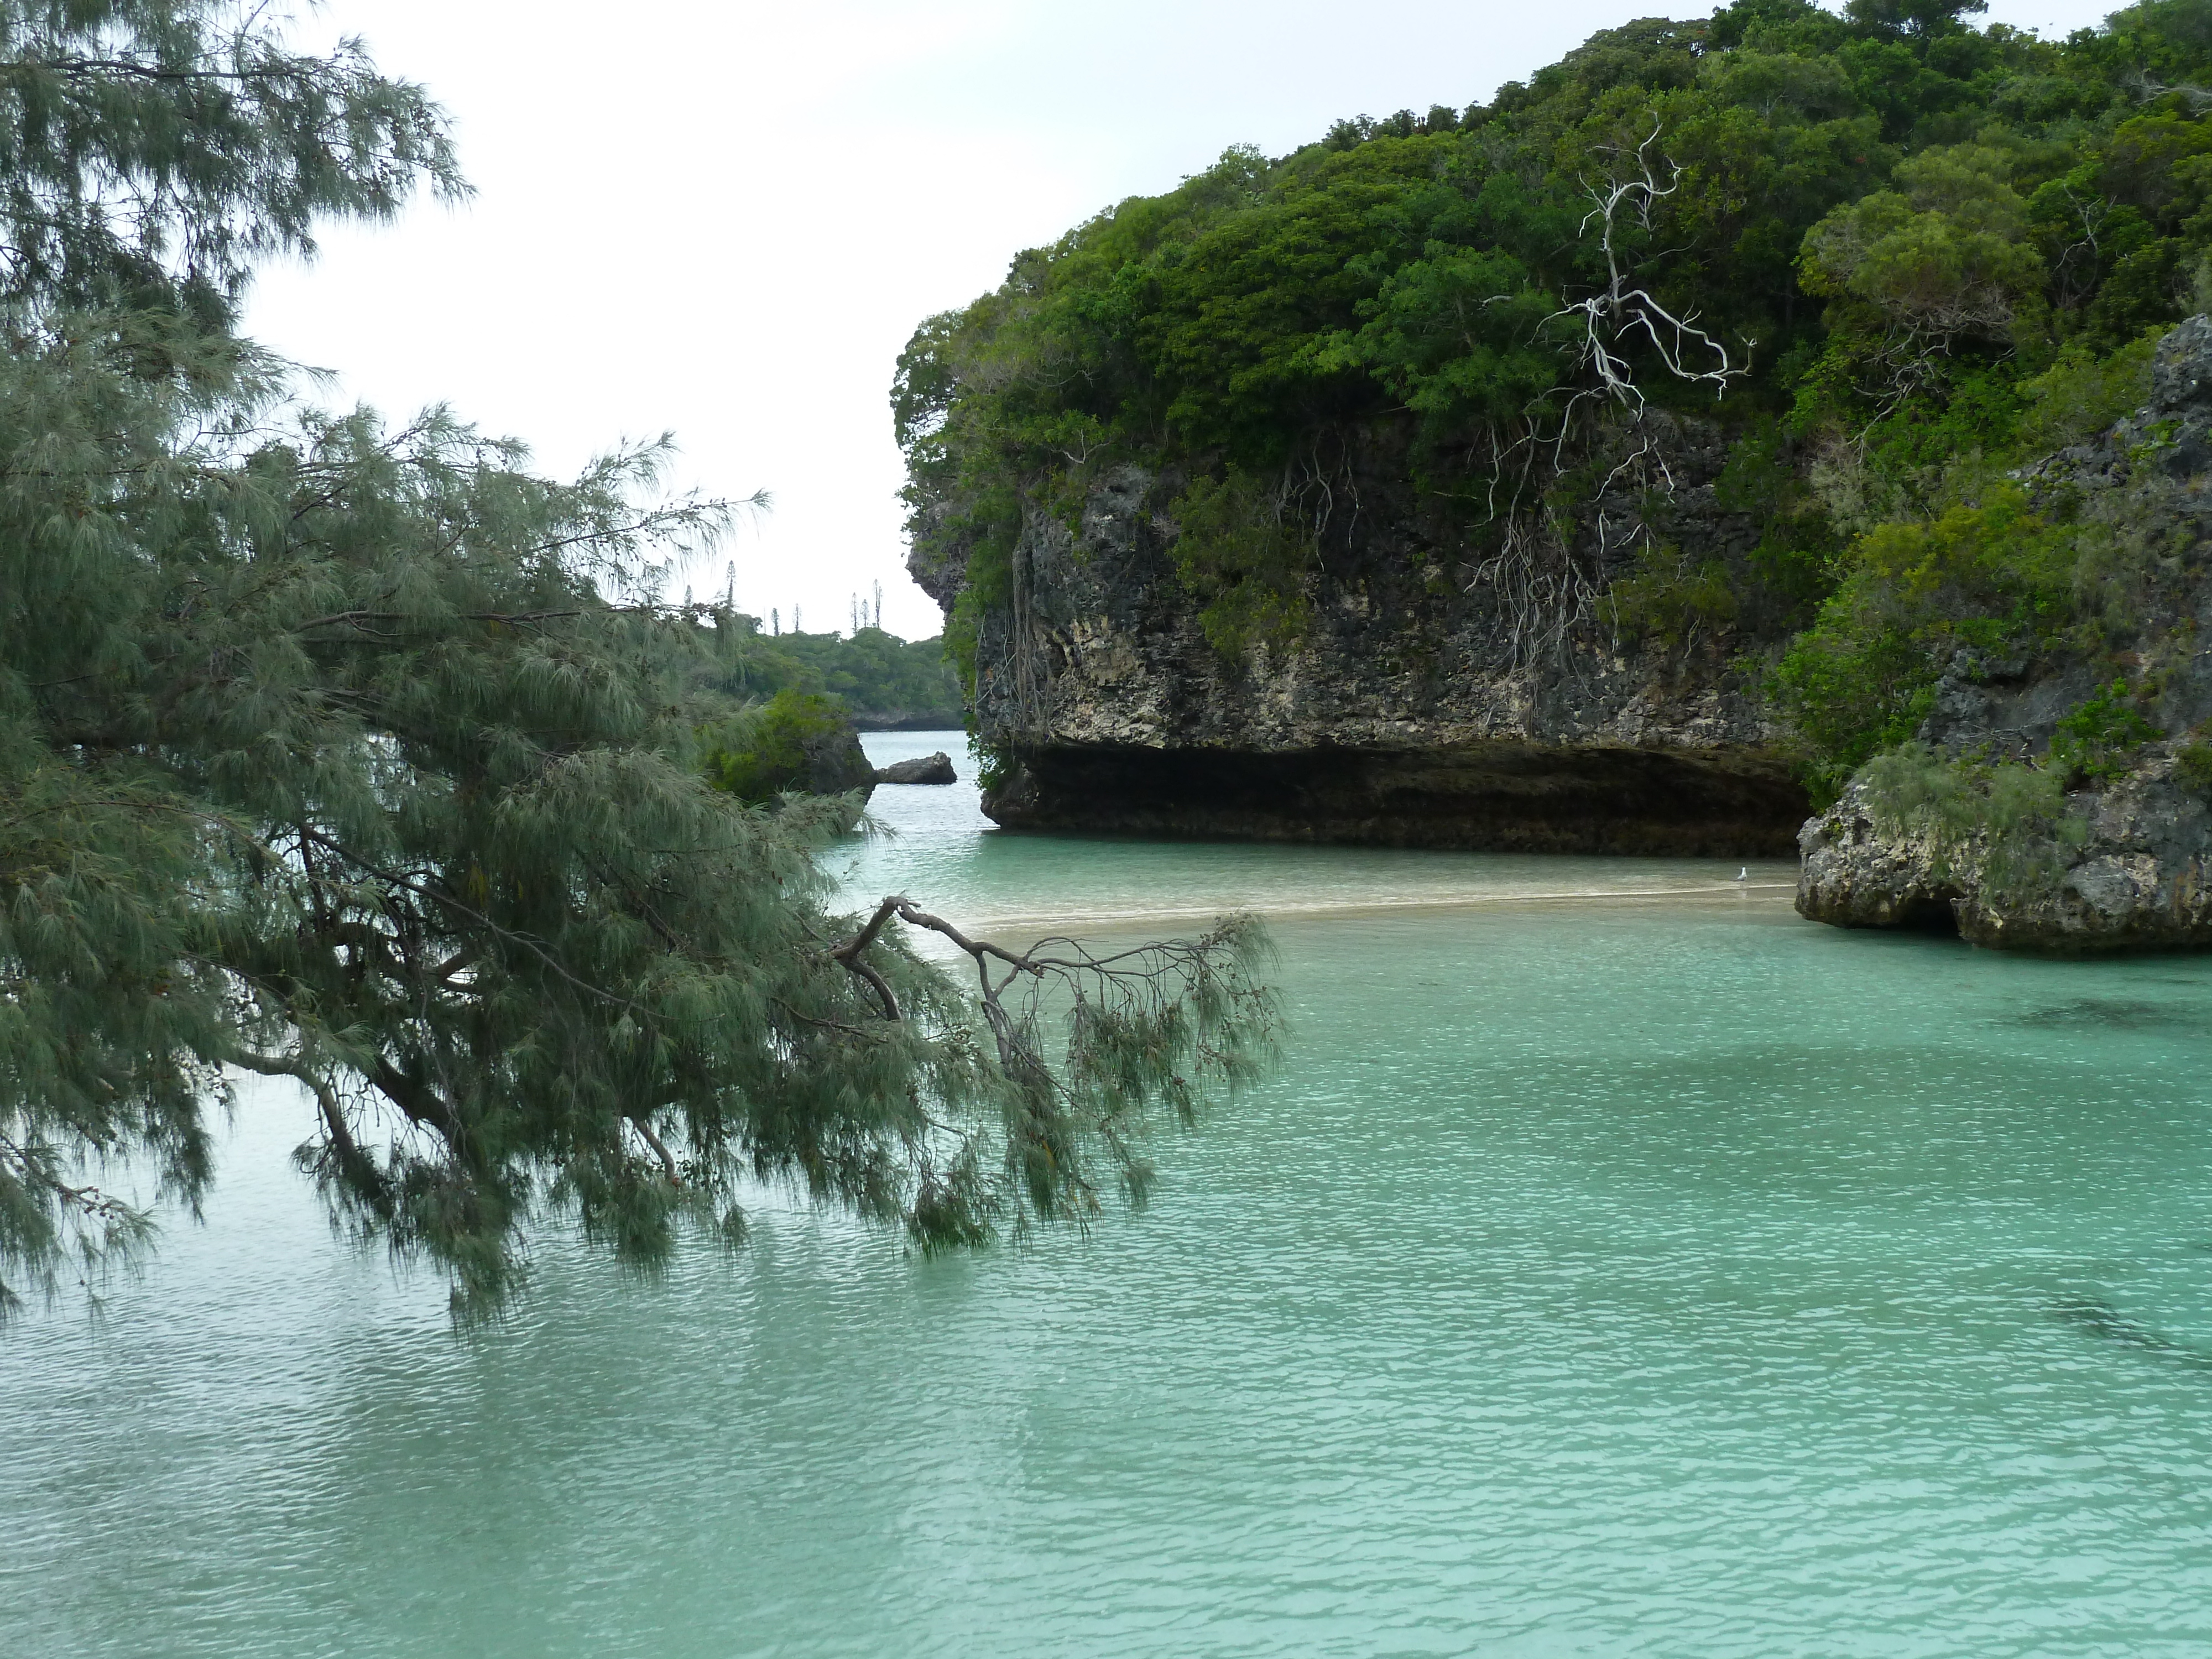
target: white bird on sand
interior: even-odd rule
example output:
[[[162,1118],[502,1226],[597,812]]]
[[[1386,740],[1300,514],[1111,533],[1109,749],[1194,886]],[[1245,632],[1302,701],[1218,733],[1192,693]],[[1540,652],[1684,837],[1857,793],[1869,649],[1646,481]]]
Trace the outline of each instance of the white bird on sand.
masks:
[[[1733,879],[1739,883],[1743,883],[1748,881],[1748,873],[1747,866],[1740,868],[1738,875]]]

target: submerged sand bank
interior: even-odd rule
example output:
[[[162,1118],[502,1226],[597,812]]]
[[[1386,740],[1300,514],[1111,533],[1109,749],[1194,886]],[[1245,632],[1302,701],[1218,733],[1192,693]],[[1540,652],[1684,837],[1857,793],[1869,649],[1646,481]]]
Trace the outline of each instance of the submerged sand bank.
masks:
[[[1006,933],[1187,933],[1205,927],[1220,915],[1243,910],[1270,921],[1449,914],[1494,907],[1696,904],[1701,907],[1733,903],[1766,907],[1790,906],[1797,889],[1794,868],[1770,864],[1756,868],[1747,881],[1614,888],[1498,889],[1334,898],[1301,893],[1276,901],[1226,898],[1221,903],[1079,907],[1047,912],[1030,908],[982,911],[962,919],[970,929]]]

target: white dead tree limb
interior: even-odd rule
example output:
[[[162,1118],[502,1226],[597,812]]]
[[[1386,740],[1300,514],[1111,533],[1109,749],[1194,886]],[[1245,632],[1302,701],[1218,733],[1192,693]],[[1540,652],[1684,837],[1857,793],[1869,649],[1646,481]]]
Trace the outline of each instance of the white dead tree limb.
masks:
[[[1737,363],[1723,343],[1697,325],[1699,313],[1692,309],[1677,317],[1624,266],[1620,239],[1626,213],[1646,233],[1651,232],[1653,210],[1680,188],[1680,167],[1667,160],[1668,180],[1660,184],[1650,153],[1662,130],[1656,118],[1651,132],[1631,152],[1613,151],[1630,159],[1624,176],[1607,177],[1600,184],[1583,183],[1593,206],[1582,220],[1578,233],[1586,236],[1594,222],[1601,226],[1600,246],[1607,270],[1605,287],[1554,314],[1554,319],[1577,318],[1583,330],[1576,367],[1595,373],[1598,384],[1578,391],[1570,403],[1590,397],[1604,397],[1626,410],[1639,410],[1645,400],[1626,349],[1632,337],[1640,332],[1673,378],[1714,385],[1717,398],[1724,395],[1728,384],[1749,374],[1748,362]],[[1746,358],[1757,343],[1747,340]]]
[[[2169,95],[2179,96],[2196,113],[2212,105],[2212,90],[2189,83],[2166,83],[2140,68],[2122,83],[2135,94],[2139,102],[2148,102]]]
[[[1516,667],[1555,653],[1599,615],[1604,568],[1613,556],[1637,543],[1651,545],[1651,532],[1640,514],[1617,511],[1620,495],[1673,498],[1676,483],[1649,413],[1632,351],[1647,345],[1668,377],[1713,386],[1716,398],[1748,374],[1755,340],[1745,339],[1741,361],[1720,338],[1700,326],[1697,310],[1675,313],[1651,291],[1627,242],[1632,227],[1650,235],[1658,206],[1680,188],[1680,167],[1653,153],[1662,130],[1656,118],[1650,131],[1633,149],[1613,149],[1619,165],[1596,183],[1583,180],[1591,207],[1580,223],[1582,236],[1595,227],[1605,265],[1604,286],[1547,318],[1577,325],[1572,374],[1530,404],[1521,432],[1509,442],[1493,434],[1490,518],[1501,527],[1498,549],[1470,568],[1469,588],[1491,588]],[[1576,546],[1583,526],[1554,498],[1555,486],[1574,469],[1569,451],[1602,448],[1601,423],[1577,418],[1588,405],[1592,415],[1609,408],[1624,440],[1623,452],[1593,484],[1586,501],[1593,545]]]

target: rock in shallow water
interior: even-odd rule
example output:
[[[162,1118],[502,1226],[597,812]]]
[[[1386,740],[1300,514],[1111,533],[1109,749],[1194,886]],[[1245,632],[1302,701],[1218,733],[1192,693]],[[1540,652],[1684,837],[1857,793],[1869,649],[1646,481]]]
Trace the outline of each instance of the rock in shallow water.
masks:
[[[2012,854],[2002,868],[1984,834],[1951,844],[1929,830],[1881,823],[1863,781],[1853,782],[1833,808],[1808,822],[1799,837],[1802,864],[1796,908],[1807,918],[1845,927],[1953,927],[1967,941],[1984,946],[2064,955],[2212,946],[2212,892],[2207,891],[2206,865],[2212,850],[2212,814],[2200,793],[2174,775],[2171,744],[2154,748],[2136,769],[2070,798],[2068,811],[2079,842],[2047,835]]]
[[[876,770],[874,776],[877,783],[906,785],[950,785],[957,782],[957,774],[948,754],[939,751],[927,757],[902,761]]]
[[[2091,530],[2101,524],[2118,532],[2118,544],[2154,547],[2159,556],[2111,574],[2131,633],[2106,641],[2106,654],[1978,660],[1963,652],[1937,686],[1918,741],[1954,763],[2028,763],[2054,777],[2078,766],[2059,821],[1993,848],[1987,831],[1948,838],[1879,811],[1863,772],[1832,807],[1804,824],[1797,909],[1808,918],[1846,927],[1951,926],[1976,945],[2054,954],[2212,947],[2212,895],[2206,891],[2212,824],[2203,780],[2181,762],[2203,754],[2190,734],[2212,732],[2212,653],[2199,647],[2212,623],[2212,319],[2199,316],[2177,327],[2158,348],[2149,404],[2094,441],[2063,451],[2023,474],[2042,509]],[[2117,679],[2153,740],[2108,742],[2093,756],[2053,757],[2053,738]]]
[[[1625,485],[1599,497],[1560,568],[1579,572],[1558,605],[1526,585],[1552,580],[1551,565],[1494,568],[1474,556],[1465,526],[1413,484],[1398,432],[1349,437],[1328,527],[1302,590],[1297,629],[1225,644],[1179,573],[1173,509],[1186,480],[1125,465],[1097,479],[1075,522],[1060,505],[1026,514],[1003,577],[1006,596],[978,617],[974,691],[979,735],[1003,760],[982,810],[1006,828],[1532,851],[1767,857],[1787,850],[1810,804],[1743,661],[1781,636],[1773,617],[1698,626],[1670,642],[1618,630],[1601,598],[1608,583],[1637,569],[1647,492]],[[1676,486],[1665,505],[1665,539],[1741,564],[1759,544],[1759,527],[1715,494],[1728,447],[1717,426],[1654,414],[1646,434]],[[974,548],[951,531],[917,534],[909,568],[947,608],[959,599]]]

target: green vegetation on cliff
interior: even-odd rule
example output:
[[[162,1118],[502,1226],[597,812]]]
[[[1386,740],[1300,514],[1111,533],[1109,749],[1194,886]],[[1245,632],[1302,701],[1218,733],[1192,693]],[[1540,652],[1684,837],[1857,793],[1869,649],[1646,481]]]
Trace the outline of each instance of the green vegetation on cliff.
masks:
[[[2142,396],[2151,336],[2202,306],[2212,274],[2212,3],[2152,0],[2059,42],[1965,21],[1978,3],[1852,0],[1839,15],[1800,0],[1739,0],[1702,21],[1643,21],[1606,33],[1486,105],[1340,123],[1321,140],[1279,159],[1240,148],[1164,197],[1132,199],[1017,259],[998,290],[921,325],[901,361],[892,397],[919,566],[965,573],[950,636],[957,653],[1009,593],[1010,558],[1026,522],[1075,517],[1090,490],[1119,467],[1143,468],[1207,636],[1227,655],[1298,635],[1313,576],[1350,554],[1360,479],[1389,471],[1419,501],[1428,545],[1455,549],[1462,589],[1584,594],[1598,495],[1625,477],[1663,509],[1665,434],[1685,420],[1717,422],[1731,454],[1718,494],[1759,524],[1758,551],[1733,565],[1668,544],[1650,511],[1631,568],[1571,621],[1587,640],[1727,638],[1796,724],[1816,790],[1911,735],[1941,674],[1960,650],[2117,649],[2107,579],[2140,548],[2037,516],[2007,470],[2106,425]]]
[[[848,712],[825,694],[784,689],[763,703],[746,707],[700,731],[701,765],[709,785],[750,805],[767,805],[789,793],[831,794],[866,787],[873,775],[859,750]]]

